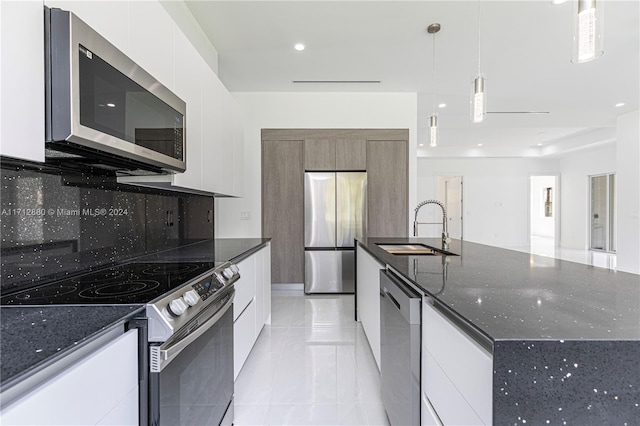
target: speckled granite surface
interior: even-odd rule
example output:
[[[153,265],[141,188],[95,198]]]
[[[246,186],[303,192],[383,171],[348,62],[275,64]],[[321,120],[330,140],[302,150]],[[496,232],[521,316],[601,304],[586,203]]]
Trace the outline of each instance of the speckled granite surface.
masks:
[[[140,305],[126,305],[122,306],[61,306],[39,307],[0,307],[0,378],[2,385],[11,380],[18,380],[22,374],[26,374],[52,358],[73,350],[76,345],[117,324],[123,324],[127,320],[143,312],[144,307]]]
[[[493,343],[493,424],[498,425],[640,425],[640,276],[581,264],[454,240],[448,250],[461,256],[408,256],[391,255],[375,244],[410,243],[423,243],[437,248],[441,247],[439,239],[390,238],[370,238],[361,240],[360,245],[380,261],[392,267],[436,300],[438,304],[488,338]]]
[[[414,256],[392,255],[377,247],[376,243],[386,244],[394,242],[420,242],[439,248],[439,239],[371,238],[362,242],[365,248],[382,262],[390,265],[452,311],[492,340],[509,339],[640,339],[640,275],[620,272],[478,244],[454,240],[448,250],[461,256]]]
[[[236,263],[252,254],[271,240],[268,238],[239,238],[235,239],[212,239],[153,254],[139,258],[136,260],[155,261],[211,261],[212,258],[217,262],[231,261]]]

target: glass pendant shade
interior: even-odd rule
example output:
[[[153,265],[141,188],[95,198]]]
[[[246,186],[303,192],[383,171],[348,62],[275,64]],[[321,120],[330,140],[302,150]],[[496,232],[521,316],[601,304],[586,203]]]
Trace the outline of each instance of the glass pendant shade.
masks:
[[[577,63],[581,63],[588,62],[597,58],[603,54],[603,48],[604,0],[574,0],[573,5],[573,39],[572,62]]]
[[[435,113],[430,116],[429,123],[429,146],[432,147],[436,147],[437,145],[437,114]]]
[[[478,75],[472,84],[471,112],[471,119],[473,123],[479,123],[483,121],[485,117],[486,111],[485,83],[484,76]]]

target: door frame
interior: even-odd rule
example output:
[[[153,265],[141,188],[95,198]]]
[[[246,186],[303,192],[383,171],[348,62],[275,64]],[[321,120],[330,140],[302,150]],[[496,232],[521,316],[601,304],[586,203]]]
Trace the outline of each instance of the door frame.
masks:
[[[553,202],[556,203],[555,209],[556,213],[554,217],[554,247],[560,247],[561,243],[561,174],[558,172],[531,172],[528,174],[527,191],[528,196],[527,199],[527,233],[526,237],[527,245],[531,245],[531,178],[536,177],[551,176],[555,177],[556,187]]]
[[[438,173],[435,177],[435,196],[436,200],[440,191],[440,178],[447,179],[447,178],[458,177],[460,178],[461,185],[460,226],[460,240],[464,240],[464,228],[465,224],[464,215],[465,195],[464,186],[465,177],[463,173],[445,172],[447,173]],[[446,199],[441,202],[445,203]]]

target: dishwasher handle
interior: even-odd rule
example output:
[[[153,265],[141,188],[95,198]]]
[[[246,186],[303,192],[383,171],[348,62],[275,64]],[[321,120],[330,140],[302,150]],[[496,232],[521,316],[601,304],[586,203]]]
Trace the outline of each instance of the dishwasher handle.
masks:
[[[401,307],[398,301],[394,298],[392,294],[388,292],[389,291],[385,288],[384,287],[381,293],[381,296],[386,297],[388,297],[391,302],[395,305],[398,310],[401,310]]]

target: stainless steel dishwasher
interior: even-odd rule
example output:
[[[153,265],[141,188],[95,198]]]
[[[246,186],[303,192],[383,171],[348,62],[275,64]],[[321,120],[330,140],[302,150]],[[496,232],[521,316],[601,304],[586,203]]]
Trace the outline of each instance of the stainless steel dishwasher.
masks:
[[[421,296],[391,272],[387,270],[380,270],[380,276],[381,366],[381,382],[383,403],[391,425],[419,425],[420,421],[421,315]]]

